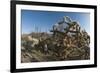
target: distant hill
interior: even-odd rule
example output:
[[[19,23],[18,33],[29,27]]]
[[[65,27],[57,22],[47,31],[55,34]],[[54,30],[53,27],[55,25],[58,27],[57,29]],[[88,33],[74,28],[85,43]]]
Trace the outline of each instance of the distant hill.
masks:
[[[31,36],[33,38],[38,38],[36,39],[43,38],[47,38],[52,36],[53,35],[45,32],[40,33],[32,32],[33,33],[25,34],[20,35],[23,37]]]

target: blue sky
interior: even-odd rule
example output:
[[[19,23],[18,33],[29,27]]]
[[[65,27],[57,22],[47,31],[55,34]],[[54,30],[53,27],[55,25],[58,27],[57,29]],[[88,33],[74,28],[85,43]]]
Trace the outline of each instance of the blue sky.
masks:
[[[63,12],[49,11],[43,11],[29,10],[21,10],[21,23],[22,27],[21,27],[22,29],[22,33],[27,33],[40,31],[43,32],[47,31],[45,32],[49,32],[49,30],[53,28],[51,27],[63,18],[63,16],[69,16],[71,19],[79,22],[81,27],[87,31],[89,34],[90,30],[90,14],[89,13],[85,13],[73,12]]]

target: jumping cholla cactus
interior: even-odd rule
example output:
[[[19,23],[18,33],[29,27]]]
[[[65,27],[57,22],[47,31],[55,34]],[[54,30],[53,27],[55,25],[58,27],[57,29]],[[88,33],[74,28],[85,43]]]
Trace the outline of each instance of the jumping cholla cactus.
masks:
[[[67,16],[64,16],[62,21],[61,21],[57,23],[56,22],[56,27],[54,24],[53,29],[51,32],[53,32],[54,38],[55,36],[57,40],[58,37],[58,41],[57,44],[62,41],[62,44],[61,42],[59,49],[61,50],[57,52],[60,57],[64,59],[68,59],[68,57],[71,53],[75,53],[78,52],[77,55],[79,57],[83,59],[82,54],[86,56],[85,54],[86,52],[86,48],[87,46],[89,51],[90,38],[87,32],[82,30],[81,29],[81,28],[78,22],[76,21],[71,20],[71,18]],[[88,59],[89,57],[89,52],[88,54]],[[57,46],[55,49],[58,48]],[[76,50],[76,51],[73,50],[77,49]],[[62,36],[64,37],[61,37]],[[64,47],[61,47],[62,46]]]

